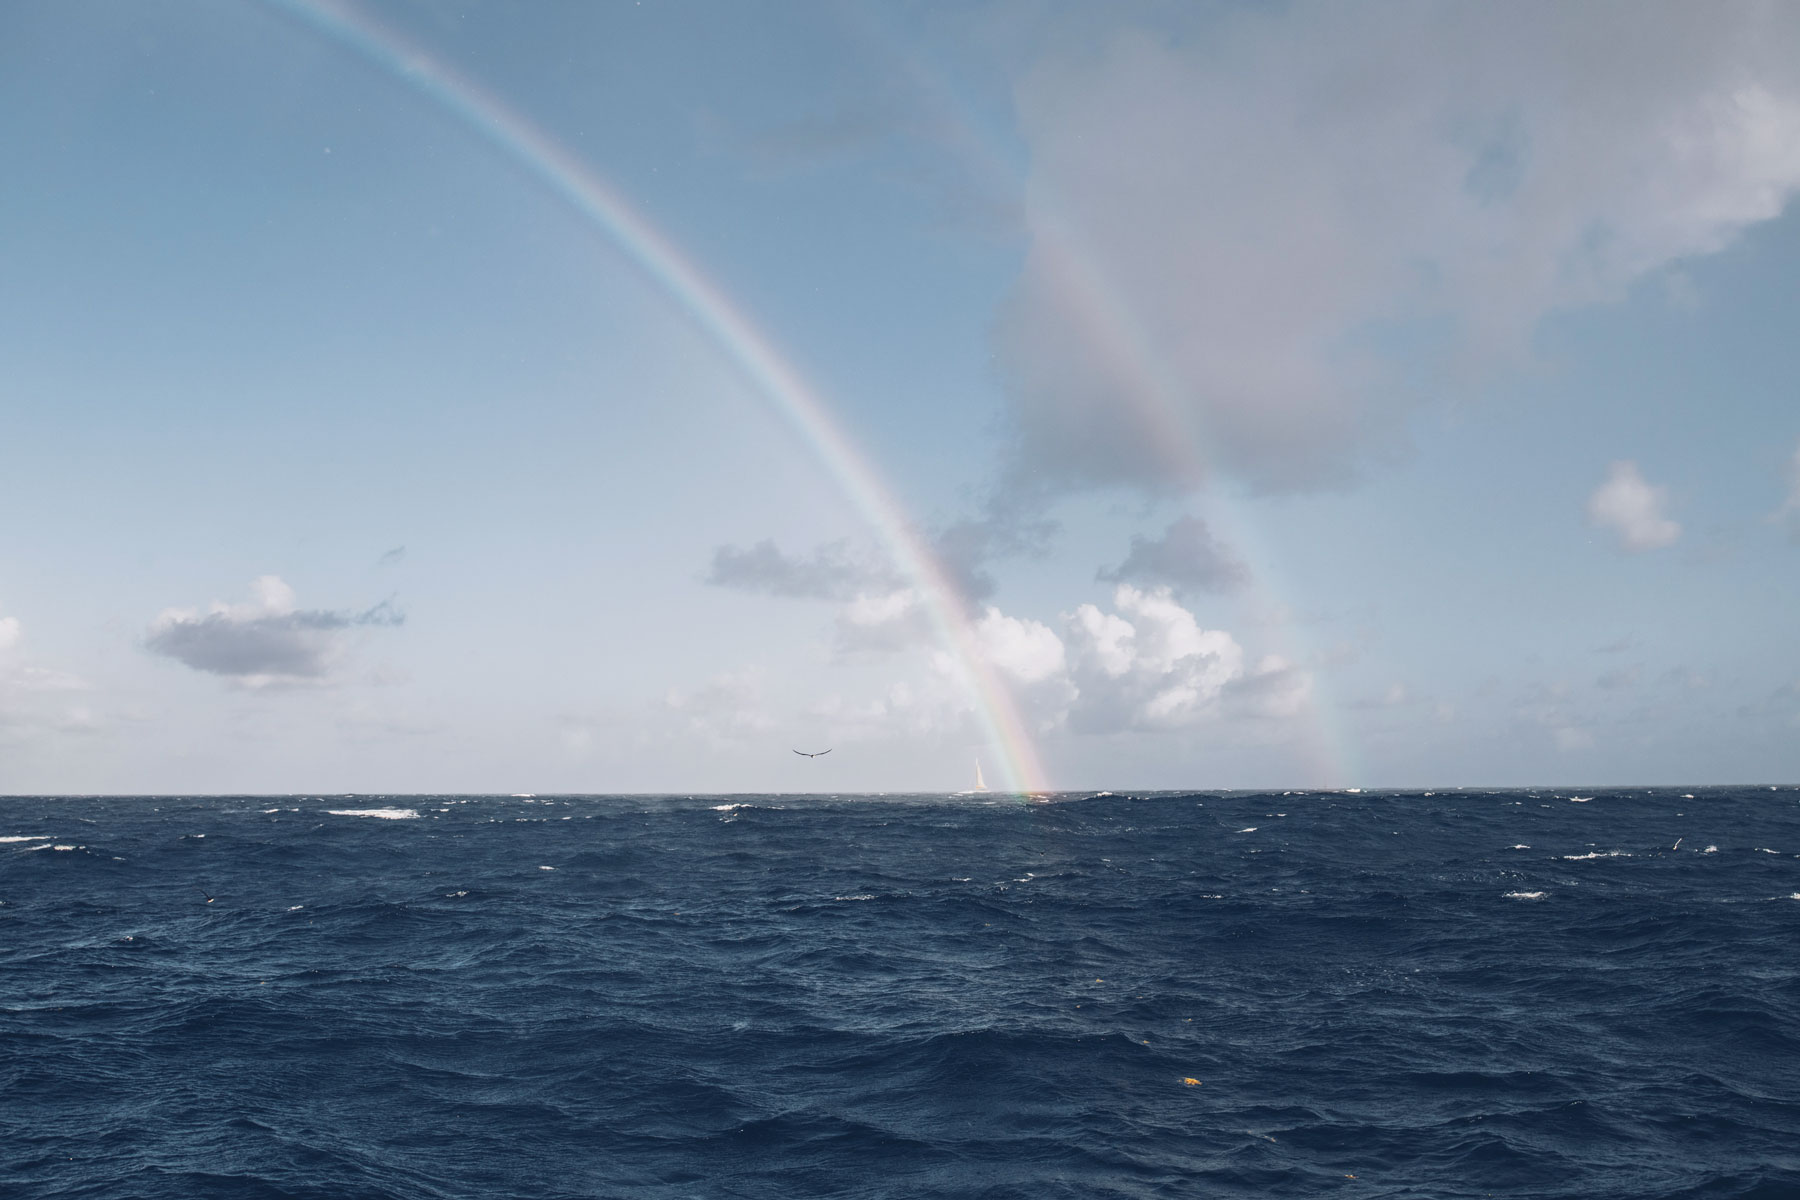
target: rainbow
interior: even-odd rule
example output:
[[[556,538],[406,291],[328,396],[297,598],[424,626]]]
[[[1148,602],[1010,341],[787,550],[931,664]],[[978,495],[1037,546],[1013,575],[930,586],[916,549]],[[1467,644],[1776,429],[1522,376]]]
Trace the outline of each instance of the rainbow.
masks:
[[[1187,389],[1156,344],[1100,255],[1080,235],[1078,227],[1041,190],[1034,194],[1031,251],[1055,296],[1122,385],[1116,394],[1149,432],[1169,475],[1189,492],[1215,479],[1213,441],[1199,407],[1185,402]],[[889,55],[929,111],[947,149],[958,156],[978,180],[999,194],[1016,194],[1020,182],[1003,154],[970,116],[972,106],[960,98],[944,74],[931,68],[882,17],[879,5],[834,10],[852,32]],[[1214,486],[1207,511],[1232,544],[1252,551],[1251,602],[1267,614],[1286,612],[1274,551],[1259,534],[1245,507],[1226,487]],[[1315,696],[1308,709],[1311,726],[1305,747],[1311,774],[1324,786],[1339,787],[1362,782],[1364,773],[1359,756],[1318,676],[1314,674]],[[1274,621],[1283,655],[1297,661],[1308,657],[1289,644],[1299,636],[1287,621]]]
[[[1122,391],[1164,455],[1170,472],[1191,490],[1210,477],[1209,434],[1197,406],[1183,403],[1184,387],[1153,344],[1123,294],[1100,265],[1100,256],[1087,250],[1072,228],[1054,214],[1044,213],[1036,230],[1036,246],[1060,301],[1070,309],[1115,376],[1127,385]],[[1352,742],[1332,716],[1336,709],[1328,696],[1315,696],[1307,708],[1312,727],[1306,748],[1312,773],[1321,786],[1342,787],[1361,781],[1363,773]],[[1225,529],[1229,542],[1254,549],[1257,568],[1250,573],[1252,603],[1269,614],[1285,611],[1273,575],[1273,554],[1227,489],[1218,487],[1208,511]],[[1290,659],[1303,657],[1282,646]],[[1277,632],[1291,635],[1284,621]]]
[[[989,741],[999,752],[1003,788],[1019,794],[1049,789],[1035,745],[1011,695],[982,654],[958,589],[877,472],[832,416],[828,405],[749,317],[668,238],[597,174],[521,113],[397,32],[337,0],[267,0],[272,5],[357,54],[440,106],[534,175],[609,239],[679,306],[808,447],[879,540],[894,565],[910,583]]]

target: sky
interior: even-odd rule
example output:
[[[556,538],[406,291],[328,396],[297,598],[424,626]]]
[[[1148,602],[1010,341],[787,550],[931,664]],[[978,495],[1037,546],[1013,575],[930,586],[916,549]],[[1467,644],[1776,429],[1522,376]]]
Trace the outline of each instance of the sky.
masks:
[[[177,0],[146,7],[36,0],[0,11],[0,792],[866,792],[1000,789],[1295,788],[1796,782],[1800,754],[1800,9],[1776,4],[1134,3],[455,3],[445,0]]]

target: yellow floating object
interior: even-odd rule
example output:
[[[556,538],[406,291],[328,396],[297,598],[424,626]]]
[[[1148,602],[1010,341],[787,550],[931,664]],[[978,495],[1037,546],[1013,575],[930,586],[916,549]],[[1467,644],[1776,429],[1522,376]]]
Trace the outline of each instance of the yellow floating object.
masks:
[[[1201,1086],[1201,1081],[1193,1077],[1184,1077],[1182,1081],[1184,1085],[1191,1086]]]

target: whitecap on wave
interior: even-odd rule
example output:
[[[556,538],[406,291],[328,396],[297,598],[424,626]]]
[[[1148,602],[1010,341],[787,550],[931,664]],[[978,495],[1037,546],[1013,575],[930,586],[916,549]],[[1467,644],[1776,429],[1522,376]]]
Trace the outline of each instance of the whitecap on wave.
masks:
[[[1540,900],[1544,898],[1547,893],[1540,891],[1516,891],[1505,893],[1505,898],[1509,898],[1525,900]]]
[[[0,836],[0,843],[18,843],[32,841],[44,841],[48,840],[48,835],[11,835],[7,836]]]
[[[325,810],[330,815],[365,817],[388,820],[400,820],[419,819],[420,815],[415,809],[405,808],[385,807],[381,808]]]

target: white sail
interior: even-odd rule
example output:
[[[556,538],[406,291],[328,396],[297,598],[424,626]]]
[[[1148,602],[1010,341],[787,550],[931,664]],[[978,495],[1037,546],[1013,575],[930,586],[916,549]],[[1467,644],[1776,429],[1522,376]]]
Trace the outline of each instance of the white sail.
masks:
[[[984,792],[988,790],[983,779],[980,762],[977,758],[975,765],[976,780],[974,788],[972,790],[976,792]]]

